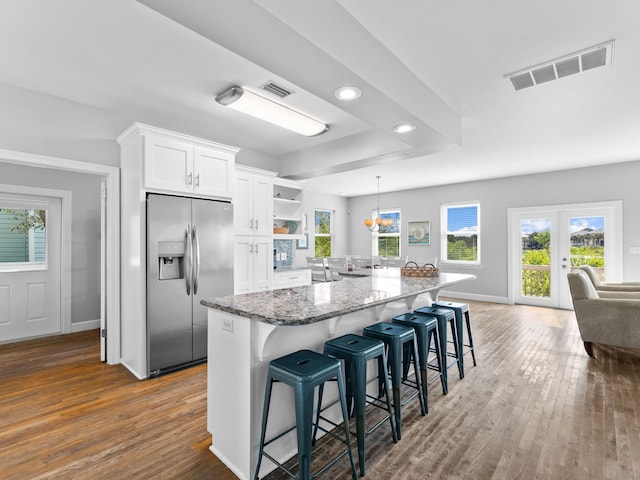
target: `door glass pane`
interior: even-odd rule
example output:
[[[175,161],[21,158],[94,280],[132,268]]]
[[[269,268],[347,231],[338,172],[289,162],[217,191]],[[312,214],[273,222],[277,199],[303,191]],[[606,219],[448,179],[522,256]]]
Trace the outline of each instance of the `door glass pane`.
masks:
[[[520,226],[522,255],[521,270],[521,287],[523,296],[527,296],[549,298],[551,289],[550,278],[550,256],[551,234],[551,218],[536,218],[534,219],[521,219]]]
[[[47,214],[46,210],[0,208],[0,264],[36,264],[40,265],[46,263],[46,222]]]
[[[574,268],[584,264],[592,266],[602,281],[604,281],[605,261],[605,220],[604,216],[594,216],[590,217],[569,217],[570,253],[570,265]]]

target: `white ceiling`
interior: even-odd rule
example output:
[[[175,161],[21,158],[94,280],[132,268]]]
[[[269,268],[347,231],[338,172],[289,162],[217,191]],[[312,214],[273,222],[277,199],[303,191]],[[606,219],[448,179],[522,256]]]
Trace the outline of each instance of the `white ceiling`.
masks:
[[[382,175],[381,191],[386,191],[640,159],[640,3],[635,0],[538,1],[534,2],[458,0],[446,2],[434,0],[324,0],[315,2],[284,0],[58,0],[2,0],[0,7],[0,83],[97,108],[121,131],[137,120],[277,157],[281,175],[308,179],[309,188],[333,194],[361,195],[376,192],[376,175]],[[296,91],[284,101],[332,125],[329,133],[309,139],[215,104],[213,97],[232,84],[256,88],[271,80]],[[613,64],[516,92],[502,75],[595,45],[615,38]],[[344,84],[360,86],[363,96],[351,103],[339,102],[332,91]],[[409,120],[419,127],[405,136],[392,132],[393,125]]]

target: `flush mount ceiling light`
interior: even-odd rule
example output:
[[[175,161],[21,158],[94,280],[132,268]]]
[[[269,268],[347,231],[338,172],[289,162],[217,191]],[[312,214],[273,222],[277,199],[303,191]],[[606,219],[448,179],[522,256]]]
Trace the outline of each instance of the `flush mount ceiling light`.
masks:
[[[399,133],[407,133],[412,131],[415,130],[416,126],[412,124],[406,123],[402,123],[404,124],[399,124],[393,127],[394,132]]]
[[[279,103],[257,94],[245,88],[234,86],[217,95],[215,99],[219,104],[226,106],[268,122],[306,136],[313,136],[321,134],[329,130],[329,126],[298,111]]]
[[[510,80],[515,90],[519,90],[574,74],[586,71],[594,68],[611,64],[614,44],[614,39],[610,41],[570,54],[505,75],[503,77]]]
[[[360,97],[362,92],[359,88],[352,86],[344,86],[335,90],[334,93],[335,97],[343,101],[351,101],[356,99]]]

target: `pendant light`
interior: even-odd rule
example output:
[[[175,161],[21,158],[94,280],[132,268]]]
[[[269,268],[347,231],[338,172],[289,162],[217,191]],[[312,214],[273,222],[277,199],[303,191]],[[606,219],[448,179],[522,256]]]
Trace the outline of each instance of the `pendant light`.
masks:
[[[375,218],[368,218],[364,220],[364,225],[372,232],[376,232],[380,230],[380,226],[388,226],[392,225],[394,221],[390,218],[384,219],[381,217],[380,208],[380,176],[376,176],[378,184],[378,199],[376,211]]]

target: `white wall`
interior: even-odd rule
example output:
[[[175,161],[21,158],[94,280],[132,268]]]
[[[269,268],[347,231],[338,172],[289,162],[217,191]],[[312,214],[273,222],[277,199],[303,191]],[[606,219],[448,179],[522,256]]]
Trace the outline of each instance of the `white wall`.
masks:
[[[99,319],[100,315],[100,176],[31,167],[0,162],[0,183],[71,191],[72,195],[71,282],[71,323],[75,323]]]
[[[349,224],[351,220],[347,213],[347,206],[348,202],[346,198],[342,197],[304,190],[302,198],[304,207],[304,212],[307,216],[307,225],[309,244],[307,250],[295,250],[295,265],[300,266],[306,266],[306,256],[314,256],[314,211],[317,209],[328,210],[332,211],[334,223],[334,228],[336,233],[332,247],[332,256],[344,256],[353,252],[348,251],[348,240]]]
[[[445,271],[473,273],[479,280],[462,285],[456,290],[479,295],[506,298],[508,276],[507,265],[508,255],[507,208],[517,207],[619,200],[623,200],[623,239],[624,249],[623,264],[625,280],[640,280],[640,255],[629,255],[629,246],[640,246],[640,189],[637,182],[640,177],[640,161],[483,181],[380,194],[380,208],[401,208],[403,230],[401,249],[403,255],[416,256],[440,256],[440,204],[467,201],[479,201],[481,205],[482,265],[478,268],[445,267]],[[349,253],[371,254],[371,235],[362,222],[377,205],[376,195],[349,199],[352,220],[349,224]],[[431,246],[408,246],[406,233],[407,221],[431,220]]]

